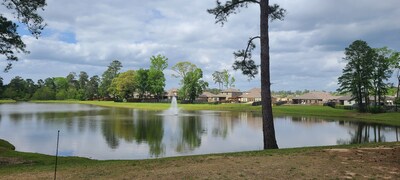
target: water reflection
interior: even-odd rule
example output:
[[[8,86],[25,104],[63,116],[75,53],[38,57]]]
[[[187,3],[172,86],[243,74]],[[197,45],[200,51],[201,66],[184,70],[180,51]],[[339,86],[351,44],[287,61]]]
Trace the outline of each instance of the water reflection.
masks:
[[[359,123],[347,122],[341,122],[341,125],[345,125],[355,127],[353,131],[348,131],[349,136],[350,134],[350,138],[349,140],[343,139],[339,139],[336,144],[356,144],[374,142],[386,142],[386,135],[390,133],[391,132],[395,132],[395,137],[397,142],[399,134],[398,131],[399,127],[390,127],[374,124]]]
[[[258,150],[262,148],[262,118],[260,113],[244,112],[196,111],[182,111],[177,115],[170,115],[160,111],[148,111],[119,108],[102,108],[94,106],[66,104],[42,104],[25,103],[9,105],[0,104],[0,138],[6,139],[16,145],[17,150],[53,154],[54,150],[55,135],[58,129],[62,132],[60,151],[62,155],[82,156],[98,159],[138,159],[185,155],[239,151]],[[337,121],[328,118],[277,116],[275,120],[275,127],[280,148],[307,146],[347,144],[374,142],[399,141],[399,127],[395,127],[343,121]]]

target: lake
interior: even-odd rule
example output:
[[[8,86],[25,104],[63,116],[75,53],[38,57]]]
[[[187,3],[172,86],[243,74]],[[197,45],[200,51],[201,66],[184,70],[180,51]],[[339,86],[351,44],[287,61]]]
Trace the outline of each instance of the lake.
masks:
[[[63,156],[77,156],[98,159],[141,159],[202,154],[256,150],[261,150],[263,146],[262,135],[262,119],[260,113],[248,112],[213,111],[180,111],[178,115],[172,115],[165,111],[151,111],[121,108],[108,108],[89,105],[73,104],[19,103],[13,104],[0,104],[0,138],[6,140],[15,145],[17,151],[33,152],[54,155],[56,150],[57,131],[60,130],[59,154]],[[278,146],[282,148],[361,143],[368,142],[384,142],[399,141],[400,133],[400,127],[343,121],[339,121],[331,118],[308,117],[276,116],[274,120]]]

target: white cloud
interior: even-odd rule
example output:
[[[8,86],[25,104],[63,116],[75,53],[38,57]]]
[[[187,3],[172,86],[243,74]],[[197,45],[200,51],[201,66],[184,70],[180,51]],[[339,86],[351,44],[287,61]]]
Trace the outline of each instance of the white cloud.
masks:
[[[29,36],[24,36],[24,40],[32,54],[20,56],[22,60],[14,64],[14,68],[8,73],[0,73],[6,82],[17,75],[25,78],[42,79],[55,76],[65,76],[72,71],[85,71],[92,75],[101,75],[111,61],[115,59],[120,60],[124,66],[123,70],[145,68],[149,67],[149,58],[153,55],[162,54],[169,58],[169,68],[180,61],[189,61],[202,68],[206,79],[212,87],[217,87],[212,80],[212,72],[227,69],[235,75],[237,88],[244,90],[260,85],[259,76],[250,81],[238,71],[233,71],[231,67],[234,60],[232,52],[245,48],[248,38],[259,34],[259,7],[252,5],[229,17],[227,23],[222,27],[215,23],[214,16],[207,13],[206,9],[215,7],[215,0],[199,1],[169,0],[136,1],[76,0],[63,1],[59,0],[47,0],[48,5],[42,14],[48,25],[41,38],[35,39]],[[336,79],[340,74],[344,64],[340,61],[343,56],[343,51],[353,40],[364,39],[373,47],[387,46],[396,50],[400,50],[400,42],[396,40],[400,27],[396,20],[400,15],[398,0],[387,0],[380,2],[369,0],[339,1],[301,0],[279,0],[270,3],[278,3],[288,11],[284,21],[275,21],[270,24],[271,67],[272,89],[279,90],[313,89],[320,90],[336,90]],[[178,86],[179,80],[171,77],[172,71],[168,68],[165,72],[167,80],[167,88]],[[254,51],[254,60],[259,59],[259,48]]]

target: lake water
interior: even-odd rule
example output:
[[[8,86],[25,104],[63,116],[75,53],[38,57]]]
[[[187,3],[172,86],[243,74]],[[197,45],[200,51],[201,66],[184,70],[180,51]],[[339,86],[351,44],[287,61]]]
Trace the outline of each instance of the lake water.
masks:
[[[59,154],[63,156],[78,156],[96,159],[140,159],[175,156],[256,150],[261,150],[263,146],[262,142],[262,119],[260,113],[244,112],[209,111],[180,111],[179,115],[170,115],[165,111],[153,111],[119,108],[105,108],[96,106],[75,104],[50,104],[30,103],[0,104],[0,138],[7,140],[16,146],[17,151],[35,152],[54,155],[56,148],[57,131],[60,130],[60,137]],[[328,118],[277,116],[274,121],[278,145],[281,148],[330,145],[371,142],[378,142],[399,141],[400,133],[400,127],[340,121]]]

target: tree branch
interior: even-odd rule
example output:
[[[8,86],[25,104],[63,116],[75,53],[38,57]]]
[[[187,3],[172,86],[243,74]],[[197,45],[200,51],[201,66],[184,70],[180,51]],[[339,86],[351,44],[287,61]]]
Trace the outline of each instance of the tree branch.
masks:
[[[249,76],[250,79],[254,78],[257,73],[258,75],[258,69],[259,65],[256,65],[254,61],[254,60],[251,59],[252,55],[252,50],[256,47],[254,43],[253,44],[253,40],[261,38],[259,37],[261,36],[256,36],[250,38],[247,45],[246,50],[240,50],[236,52],[234,52],[234,55],[237,60],[234,63],[232,67],[235,70],[241,69],[243,74]]]

